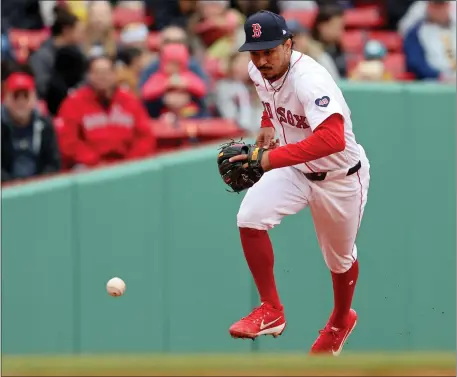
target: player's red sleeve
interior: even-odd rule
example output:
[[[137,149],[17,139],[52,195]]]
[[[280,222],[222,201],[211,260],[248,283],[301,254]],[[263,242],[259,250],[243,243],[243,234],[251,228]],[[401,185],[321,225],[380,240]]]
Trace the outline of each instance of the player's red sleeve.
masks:
[[[168,87],[168,79],[162,75],[155,74],[149,78],[143,86],[141,90],[141,98],[147,101],[151,101],[155,100],[164,95]]]
[[[268,115],[268,113],[264,110],[262,115],[261,122],[261,128],[270,127],[274,127],[270,118]]]
[[[156,139],[151,126],[149,117],[146,111],[140,102],[135,99],[133,109],[135,116],[134,140],[128,153],[126,158],[131,159],[138,158],[153,154],[156,149]]]
[[[75,102],[78,101],[73,97],[67,97],[64,101],[57,115],[59,126],[57,129],[58,138],[62,155],[67,158],[73,163],[78,164],[82,164],[88,166],[93,166],[98,164],[100,160],[99,154],[92,148],[80,137],[81,127],[81,115],[83,112]]]
[[[272,168],[279,168],[287,166],[291,166],[325,157],[332,154],[343,151],[345,148],[344,125],[344,119],[341,114],[335,114],[330,116],[316,128],[311,136],[295,144],[289,144],[275,149],[270,152],[268,156]]]

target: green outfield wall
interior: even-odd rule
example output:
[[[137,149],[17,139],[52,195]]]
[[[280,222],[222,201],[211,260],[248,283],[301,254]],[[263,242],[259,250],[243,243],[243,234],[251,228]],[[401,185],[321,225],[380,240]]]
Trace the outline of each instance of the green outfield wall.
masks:
[[[215,352],[299,350],[308,348],[325,322],[332,306],[331,280],[320,253],[308,210],[288,218],[271,232],[275,248],[278,285],[287,311],[288,327],[282,337],[248,342],[232,340],[228,333],[229,324],[246,314],[257,301],[255,290],[242,254],[236,226],[236,215],[242,195],[227,193],[216,169],[216,147],[209,147],[101,170],[3,189],[2,197],[2,351],[6,354],[120,352]],[[347,85],[342,89],[352,111],[355,132],[359,142],[364,145],[371,163],[371,187],[358,241],[360,276],[354,306],[359,312],[359,324],[349,340],[347,350],[455,350],[456,286],[456,200],[456,89],[432,84],[390,85]],[[105,290],[106,281],[113,276],[123,277],[127,284],[126,294],[119,298],[109,297]]]

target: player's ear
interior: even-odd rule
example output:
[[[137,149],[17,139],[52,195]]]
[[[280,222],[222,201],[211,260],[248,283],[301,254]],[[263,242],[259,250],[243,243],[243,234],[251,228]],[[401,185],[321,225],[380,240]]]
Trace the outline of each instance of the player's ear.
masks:
[[[289,52],[292,48],[292,39],[290,38],[286,40],[284,44],[284,46],[286,50],[287,51]]]

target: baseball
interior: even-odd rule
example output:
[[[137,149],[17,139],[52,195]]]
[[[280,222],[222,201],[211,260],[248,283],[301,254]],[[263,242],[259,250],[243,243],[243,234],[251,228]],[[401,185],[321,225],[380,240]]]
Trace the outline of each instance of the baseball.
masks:
[[[126,286],[125,282],[121,279],[117,277],[114,277],[108,281],[106,287],[107,291],[111,296],[115,297],[122,296],[126,290]]]

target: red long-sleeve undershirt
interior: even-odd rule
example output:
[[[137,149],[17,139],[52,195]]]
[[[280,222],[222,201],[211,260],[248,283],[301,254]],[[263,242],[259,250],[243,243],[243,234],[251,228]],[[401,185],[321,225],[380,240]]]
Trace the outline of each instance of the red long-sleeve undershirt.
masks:
[[[295,165],[315,160],[345,150],[344,123],[343,115],[335,113],[326,118],[314,131],[312,135],[300,142],[279,147],[271,151],[268,156],[270,164],[272,168],[278,168]],[[266,127],[263,124],[267,122],[262,118],[262,127]]]

